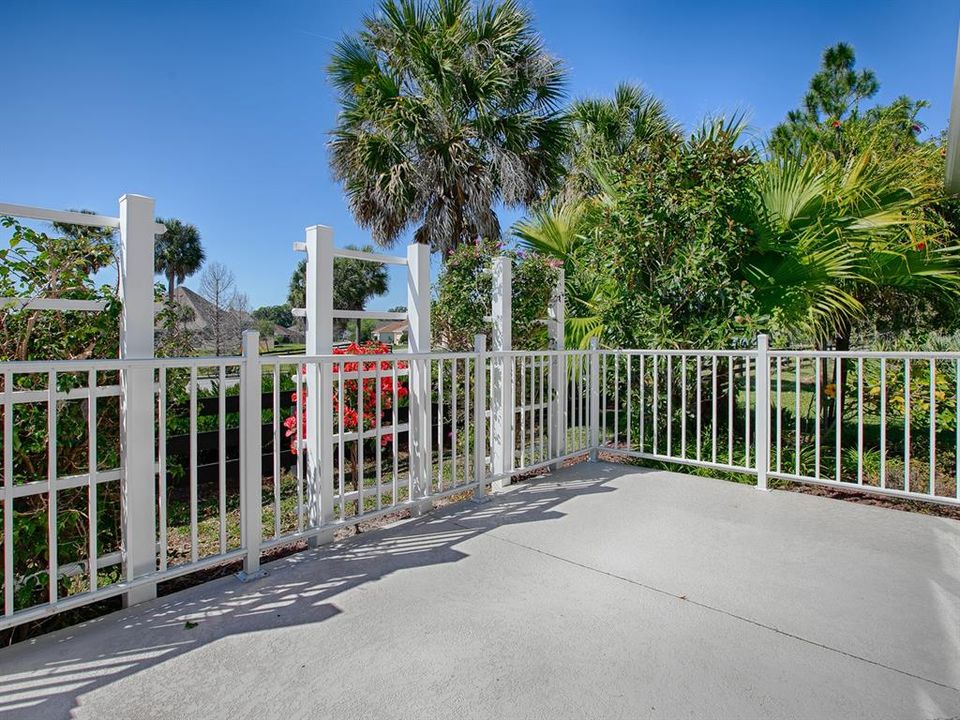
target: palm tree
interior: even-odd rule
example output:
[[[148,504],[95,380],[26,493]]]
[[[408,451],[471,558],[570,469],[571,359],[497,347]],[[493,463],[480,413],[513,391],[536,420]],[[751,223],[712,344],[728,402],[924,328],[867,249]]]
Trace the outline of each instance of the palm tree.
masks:
[[[566,309],[565,322],[566,344],[585,348],[593,337],[599,337],[604,329],[598,308],[603,300],[598,276],[581,257],[581,251],[591,243],[591,215],[594,209],[614,203],[618,194],[617,180],[610,172],[611,161],[630,152],[642,152],[656,143],[671,142],[681,143],[680,126],[669,117],[662,102],[638,86],[621,82],[611,98],[588,98],[575,101],[569,113],[571,140],[566,159],[567,173],[562,191],[550,201],[534,208],[528,217],[514,224],[513,233],[522,246],[564,263]]]
[[[582,263],[578,262],[579,251],[587,240],[585,234],[588,230],[585,220],[587,209],[587,200],[571,200],[565,202],[559,201],[536,208],[529,217],[517,222],[513,228],[513,234],[522,246],[563,263],[566,308],[565,317],[565,343],[571,347],[588,347],[591,338],[602,335],[603,325],[597,309],[601,296],[600,288],[595,275]]]
[[[753,284],[761,312],[771,317],[775,325],[815,339],[819,345],[848,349],[853,322],[865,315],[864,297],[869,289],[888,287],[918,293],[929,290],[956,295],[960,290],[960,248],[932,232],[923,212],[936,198],[937,191],[917,171],[917,158],[907,154],[883,161],[868,149],[845,161],[821,151],[801,160],[787,157],[770,161],[764,165],[757,184],[754,252],[744,259],[744,275]]]
[[[388,290],[388,275],[384,265],[350,258],[338,257],[334,259],[333,280],[334,308],[338,310],[365,310],[366,302],[371,298],[385,294]],[[306,303],[306,260],[301,260],[292,274],[289,284],[287,303],[294,308],[304,308]],[[349,244],[346,249],[354,250],[373,251],[371,246],[360,248]],[[356,319],[357,342],[361,334],[361,319]],[[342,331],[346,326],[340,321],[338,326]]]
[[[663,103],[654,96],[636,85],[620,83],[611,98],[587,98],[576,101],[570,111],[572,139],[568,160],[568,171],[564,191],[565,198],[595,195],[603,191],[597,184],[597,173],[611,159],[620,157],[631,149],[665,140],[681,141],[680,126],[669,116]]]
[[[182,284],[186,278],[197,272],[205,261],[205,255],[201,242],[200,233],[195,226],[176,219],[166,219],[158,218],[157,222],[166,226],[166,232],[158,237],[155,246],[155,271],[167,278],[168,297],[172,302],[176,284]]]
[[[344,186],[351,210],[359,225],[370,229],[376,244],[390,246],[409,228],[415,228],[414,239],[444,254],[465,240],[500,237],[500,227],[494,208],[499,204],[512,207],[531,205],[557,185],[563,171],[562,158],[567,139],[566,121],[559,109],[566,78],[560,62],[546,52],[529,14],[516,0],[474,3],[469,0],[382,0],[377,13],[363,18],[364,31],[339,41],[329,67],[330,79],[339,92],[341,111],[330,144],[332,173]]]
[[[80,225],[53,221],[52,226],[61,236],[61,241],[72,245],[78,248],[85,248],[87,273],[95,273],[116,259],[115,229],[109,228]],[[69,211],[89,215],[97,214],[89,209],[70,209]]]
[[[814,339],[820,349],[832,345],[838,350],[849,350],[855,322],[867,316],[866,300],[878,290],[890,290],[916,295],[927,292],[954,297],[960,296],[960,249],[949,236],[942,236],[923,212],[936,200],[938,189],[918,172],[916,155],[901,155],[885,161],[869,149],[843,161],[826,151],[812,153],[802,160],[792,157],[769,161],[762,170],[755,193],[759,211],[754,226],[755,244],[753,253],[744,258],[743,273],[754,287],[759,311],[788,336]],[[843,409],[827,403],[823,419],[830,422],[841,416]],[[840,388],[846,385],[849,364],[838,358]]]

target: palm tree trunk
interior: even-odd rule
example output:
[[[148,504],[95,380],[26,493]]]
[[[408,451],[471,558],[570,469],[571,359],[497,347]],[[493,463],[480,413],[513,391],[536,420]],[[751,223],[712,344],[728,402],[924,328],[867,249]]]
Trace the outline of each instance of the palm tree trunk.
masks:
[[[175,275],[172,271],[167,274],[168,286],[168,297],[171,302],[174,300],[174,285]]]

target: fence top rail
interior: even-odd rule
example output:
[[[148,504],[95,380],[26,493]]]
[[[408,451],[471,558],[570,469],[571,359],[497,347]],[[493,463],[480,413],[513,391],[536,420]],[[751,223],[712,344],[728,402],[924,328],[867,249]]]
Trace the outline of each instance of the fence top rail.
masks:
[[[116,217],[70,211],[66,211],[22,205],[4,203],[0,203],[0,216],[8,216],[53,222],[59,222],[68,224],[118,229],[120,225],[120,218]],[[154,223],[154,231],[157,235],[166,232],[166,227],[161,223]]]
[[[33,374],[52,372],[115,371],[140,368],[214,368],[239,366],[245,361],[242,355],[228,356],[210,356],[132,359],[111,359],[0,361],[0,373]],[[261,366],[292,365],[304,363],[336,364],[358,362],[406,362],[420,360],[453,360],[476,359],[478,352],[434,352],[414,353],[399,352],[374,354],[275,355],[261,356],[257,359]],[[606,355],[630,355],[690,357],[757,357],[757,350],[600,349],[596,351],[585,349],[564,350],[508,351],[485,351],[486,357],[555,357],[587,355],[593,352]],[[799,358],[915,360],[939,360],[960,362],[960,352],[934,351],[835,351],[803,350],[770,350],[767,355],[772,358],[788,359]]]
[[[478,354],[474,352],[438,352],[408,353],[403,351],[394,353],[346,354],[332,354],[310,355],[303,354],[287,355],[261,355],[259,359],[261,365],[270,366],[303,363],[314,363],[333,364],[359,362],[407,362],[413,360],[447,360],[474,359]]]
[[[960,352],[942,351],[863,351],[853,350],[849,351],[813,350],[769,350],[768,355],[773,358],[780,358],[863,359],[912,360],[953,360],[960,361]]]
[[[90,371],[114,371],[143,368],[187,368],[228,367],[242,365],[243,356],[206,356],[201,357],[152,358],[134,359],[99,359],[40,361],[8,361],[0,362],[0,373],[25,374],[32,374],[52,372],[63,373]]]
[[[598,352],[609,355],[644,355],[686,357],[712,357],[716,356],[741,358],[746,357],[753,357],[757,356],[757,350],[753,348],[712,350],[704,349],[622,349],[600,348]]]

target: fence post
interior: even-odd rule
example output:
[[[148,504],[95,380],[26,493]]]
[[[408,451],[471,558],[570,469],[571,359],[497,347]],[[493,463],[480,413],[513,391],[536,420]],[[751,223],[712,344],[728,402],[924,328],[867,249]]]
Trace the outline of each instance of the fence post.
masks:
[[[492,352],[502,354],[494,358],[492,366],[491,419],[492,474],[500,478],[493,483],[494,490],[498,490],[510,484],[510,473],[513,469],[514,421],[513,359],[507,353],[512,350],[512,260],[507,256],[499,256],[493,259],[492,276]]]
[[[482,503],[486,498],[486,400],[487,396],[486,379],[486,364],[487,360],[486,343],[486,336],[478,333],[475,337],[474,396],[473,400],[474,410],[474,473],[476,485],[474,500]],[[491,414],[491,426],[493,426],[493,418]]]
[[[124,577],[128,582],[157,570],[156,474],[154,369],[145,366],[125,369],[121,373],[121,462],[123,561]],[[154,261],[155,201],[149,197],[127,194],[119,199],[120,239],[119,293],[122,305],[120,328],[120,358],[124,360],[154,358]],[[123,597],[124,605],[133,605],[156,597],[156,583],[148,583],[129,590]]]
[[[262,423],[261,419],[262,387],[259,347],[259,333],[253,329],[242,333],[242,355],[240,385],[240,491],[241,543],[246,551],[243,571],[239,575],[242,581],[260,576],[260,548],[262,540]]]
[[[562,458],[566,453],[567,407],[567,381],[566,356],[561,354],[565,347],[565,272],[560,268],[549,311],[549,331],[550,349],[558,352],[553,357],[550,367],[552,378],[552,384],[555,389],[551,418],[550,449],[552,458]],[[551,465],[551,469],[558,470],[561,464],[559,461]]]
[[[769,467],[769,448],[770,402],[769,398],[770,374],[768,335],[760,334],[757,338],[757,350],[755,367],[756,379],[755,448],[755,458],[757,469],[757,488],[761,490],[768,490],[767,475]]]
[[[333,400],[331,369],[318,362],[307,362],[306,367],[306,477],[309,526],[315,529],[334,520],[333,508],[334,486],[332,434],[332,412],[323,408]],[[309,356],[326,355],[333,352],[333,231],[329,226],[316,225],[306,228],[306,337],[305,354]],[[328,537],[313,536],[309,542],[313,546],[332,539],[332,531]]]
[[[601,391],[600,376],[600,361],[599,346],[597,338],[592,338],[590,342],[590,365],[589,390],[590,405],[589,420],[589,440],[590,448],[589,461],[597,463],[600,443],[599,431],[600,427],[600,395]]]
[[[414,513],[426,511],[432,507],[432,462],[431,441],[432,415],[430,369],[430,360],[426,358],[413,358],[409,365],[409,422],[408,441],[411,476],[411,498],[414,502]],[[411,354],[429,352],[431,340],[430,309],[430,249],[428,245],[413,242],[407,247],[408,349]]]

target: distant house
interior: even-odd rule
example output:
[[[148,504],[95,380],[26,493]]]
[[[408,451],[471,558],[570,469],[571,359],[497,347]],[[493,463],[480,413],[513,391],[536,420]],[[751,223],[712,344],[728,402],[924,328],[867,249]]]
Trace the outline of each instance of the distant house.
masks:
[[[216,330],[217,314],[215,306],[202,296],[186,287],[181,286],[174,289],[174,302],[187,311],[185,315],[184,328],[197,337],[201,349],[209,350],[214,348],[216,341]],[[227,309],[220,311],[221,337],[222,350],[226,352],[239,352],[242,332],[247,329],[255,329],[258,323],[248,312]],[[270,334],[261,333],[260,344],[262,350],[272,350],[276,343],[291,344],[305,344],[305,332],[295,327],[288,328],[278,325],[274,325]]]
[[[387,345],[393,345],[402,343],[406,339],[408,332],[408,322],[405,320],[387,323],[373,330],[372,335],[374,340]]]
[[[220,325],[221,352],[238,352],[240,347],[242,331],[256,326],[255,320],[246,312],[222,308],[218,313],[216,306],[197,293],[182,285],[174,290],[174,302],[186,311],[184,325],[185,329],[194,334],[199,342],[200,349],[205,350],[215,349],[218,321]]]
[[[301,345],[305,343],[305,332],[295,327],[291,327],[287,328],[280,325],[274,325],[274,337],[277,343],[292,344],[297,344]]]

